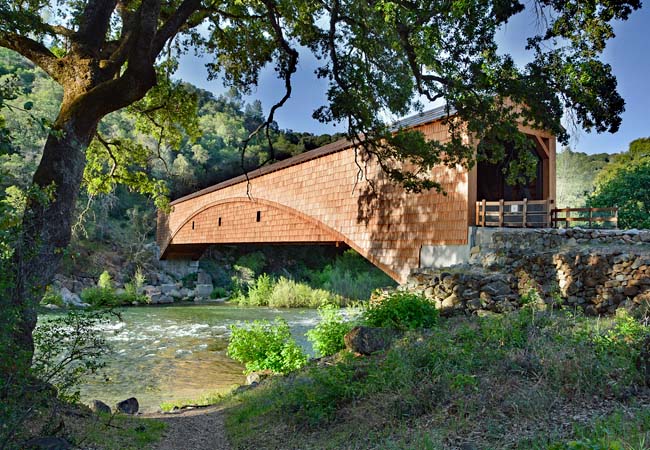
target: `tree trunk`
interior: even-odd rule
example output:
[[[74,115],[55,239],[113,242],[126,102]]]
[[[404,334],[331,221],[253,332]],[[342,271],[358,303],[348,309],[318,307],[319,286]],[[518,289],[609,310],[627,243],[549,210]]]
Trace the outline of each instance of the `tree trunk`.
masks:
[[[34,349],[32,334],[37,318],[36,310],[46,288],[58,269],[66,248],[70,242],[72,221],[86,161],[85,152],[95,133],[98,120],[83,116],[83,112],[75,111],[74,106],[63,104],[53,130],[49,135],[43,150],[42,158],[33,178],[32,187],[33,191],[29,193],[22,224],[21,234],[13,259],[14,280],[15,286],[11,294],[11,303],[19,318],[19,322],[14,334],[14,344],[24,352],[25,364],[30,364]]]

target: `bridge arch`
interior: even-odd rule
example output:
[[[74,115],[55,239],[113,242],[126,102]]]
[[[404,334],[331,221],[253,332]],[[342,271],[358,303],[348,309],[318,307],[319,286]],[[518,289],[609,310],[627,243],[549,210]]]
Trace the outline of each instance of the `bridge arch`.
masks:
[[[343,234],[319,220],[289,206],[261,198],[233,197],[208,203],[190,214],[171,234],[167,244],[161,251],[161,258],[189,257],[197,260],[208,246],[214,244],[335,244],[344,243],[394,279],[399,280],[398,274]]]

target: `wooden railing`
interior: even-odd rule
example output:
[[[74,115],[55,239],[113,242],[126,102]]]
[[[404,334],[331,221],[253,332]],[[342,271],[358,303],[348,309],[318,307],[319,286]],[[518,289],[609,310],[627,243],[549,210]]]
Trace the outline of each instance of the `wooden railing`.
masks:
[[[488,201],[484,200],[476,202],[476,226],[482,226],[515,227],[551,227],[551,208],[554,200],[529,200],[525,199],[521,201]]]
[[[525,199],[521,201],[488,201],[484,200],[476,202],[476,225],[486,227],[558,227],[562,222],[566,228],[577,222],[586,222],[591,229],[595,224],[603,224],[600,226],[616,228],[618,223],[618,208],[552,208],[554,200],[529,200]]]
[[[559,227],[560,223],[564,223],[565,228],[570,227],[573,223],[580,222],[584,222],[588,223],[588,227],[592,228],[596,223],[604,227],[618,228],[618,208],[573,208],[553,209],[551,212],[551,221],[554,227]],[[578,213],[573,216],[572,213]]]

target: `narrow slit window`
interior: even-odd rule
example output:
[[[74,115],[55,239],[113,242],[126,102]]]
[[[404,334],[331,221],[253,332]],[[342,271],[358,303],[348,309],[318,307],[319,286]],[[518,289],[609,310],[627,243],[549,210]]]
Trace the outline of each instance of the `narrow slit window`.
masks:
[[[220,216],[218,219],[218,226],[221,226],[222,224],[222,219]]]
[[[195,228],[195,223],[196,222],[192,221],[192,230],[196,229]]]
[[[261,220],[261,211],[257,211],[256,220],[258,222],[262,221]]]

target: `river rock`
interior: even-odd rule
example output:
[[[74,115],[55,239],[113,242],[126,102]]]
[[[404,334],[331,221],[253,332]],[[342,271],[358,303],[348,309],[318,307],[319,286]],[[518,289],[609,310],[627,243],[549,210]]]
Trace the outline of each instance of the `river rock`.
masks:
[[[84,308],[89,306],[88,304],[83,302],[78,295],[72,292],[66,287],[62,287],[59,292],[63,301],[66,306],[78,307],[79,308]]]
[[[258,384],[265,379],[271,376],[272,374],[273,373],[269,370],[264,370],[262,371],[252,372],[246,376],[246,383],[247,385]]]
[[[89,406],[92,411],[96,413],[104,413],[109,414],[111,413],[111,409],[108,405],[103,402],[99,400],[93,400],[90,404]]]
[[[385,350],[390,347],[391,343],[398,334],[396,330],[387,329],[362,326],[356,326],[344,336],[345,345],[348,350],[365,355],[369,355],[376,352]]]
[[[197,285],[206,284],[212,285],[213,281],[210,275],[206,272],[202,270],[200,270],[197,274]]]
[[[209,298],[213,290],[213,285],[211,284],[197,284],[194,291],[196,297],[207,298]]]
[[[132,415],[137,413],[139,409],[139,405],[138,400],[134,397],[132,397],[117,403],[116,406],[117,411],[126,414]]]
[[[157,302],[159,304],[170,304],[174,302],[174,298],[172,296],[163,294],[158,297]]]
[[[72,448],[71,444],[66,440],[60,437],[48,436],[50,437],[39,437],[33,438],[25,442],[21,448],[33,450],[67,450]]]
[[[160,290],[163,294],[167,295],[171,295],[172,292],[177,290],[177,287],[175,283],[168,283],[160,285]]]

